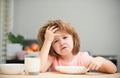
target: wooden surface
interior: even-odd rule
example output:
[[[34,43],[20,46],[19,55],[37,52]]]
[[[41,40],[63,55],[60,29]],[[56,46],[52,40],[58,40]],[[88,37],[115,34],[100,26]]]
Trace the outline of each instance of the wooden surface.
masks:
[[[38,75],[27,75],[23,74],[19,75],[10,75],[0,74],[0,78],[120,78],[120,73],[111,74],[99,73],[95,72],[91,72],[84,74],[75,74],[77,75],[69,74],[64,74],[56,72],[47,72],[45,73],[41,73]]]

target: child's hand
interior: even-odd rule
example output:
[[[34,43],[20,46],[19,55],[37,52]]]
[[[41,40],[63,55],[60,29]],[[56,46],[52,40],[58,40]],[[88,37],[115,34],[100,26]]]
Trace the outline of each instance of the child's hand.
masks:
[[[47,40],[52,42],[54,38],[54,33],[59,29],[55,26],[51,26],[53,27],[48,27],[46,30],[45,37],[45,41],[47,38]]]
[[[104,63],[104,59],[99,57],[98,58],[94,58],[91,60],[87,62],[86,67],[87,68],[91,70],[99,70],[99,69],[102,65]]]

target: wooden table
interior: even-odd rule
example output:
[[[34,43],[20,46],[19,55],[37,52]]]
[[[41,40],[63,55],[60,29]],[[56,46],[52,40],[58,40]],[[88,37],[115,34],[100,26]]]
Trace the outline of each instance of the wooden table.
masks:
[[[6,75],[0,74],[0,78],[120,78],[120,73],[110,74],[101,73],[93,72],[89,72],[85,74],[78,74],[74,75],[70,74],[64,74],[56,72],[44,72],[46,73],[41,73],[38,75],[23,75],[25,74],[19,75]]]

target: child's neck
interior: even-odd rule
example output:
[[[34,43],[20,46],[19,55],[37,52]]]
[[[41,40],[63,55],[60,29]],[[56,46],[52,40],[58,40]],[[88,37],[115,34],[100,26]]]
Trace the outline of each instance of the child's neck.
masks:
[[[61,58],[62,60],[67,62],[72,61],[75,56],[72,54],[70,55],[62,56]]]

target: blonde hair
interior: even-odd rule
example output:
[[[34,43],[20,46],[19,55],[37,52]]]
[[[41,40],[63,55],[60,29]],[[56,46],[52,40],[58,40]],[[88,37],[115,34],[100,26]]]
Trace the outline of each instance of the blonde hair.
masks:
[[[73,50],[72,51],[73,55],[77,54],[79,52],[80,48],[80,39],[76,31],[71,24],[62,20],[52,20],[48,21],[43,27],[41,27],[38,33],[38,40],[40,47],[41,48],[44,42],[45,38],[44,37],[47,27],[57,26],[59,28],[58,31],[61,30],[66,32],[72,36],[73,38]],[[54,51],[52,47],[50,49],[49,55],[56,56],[54,57],[59,57],[59,55]]]

